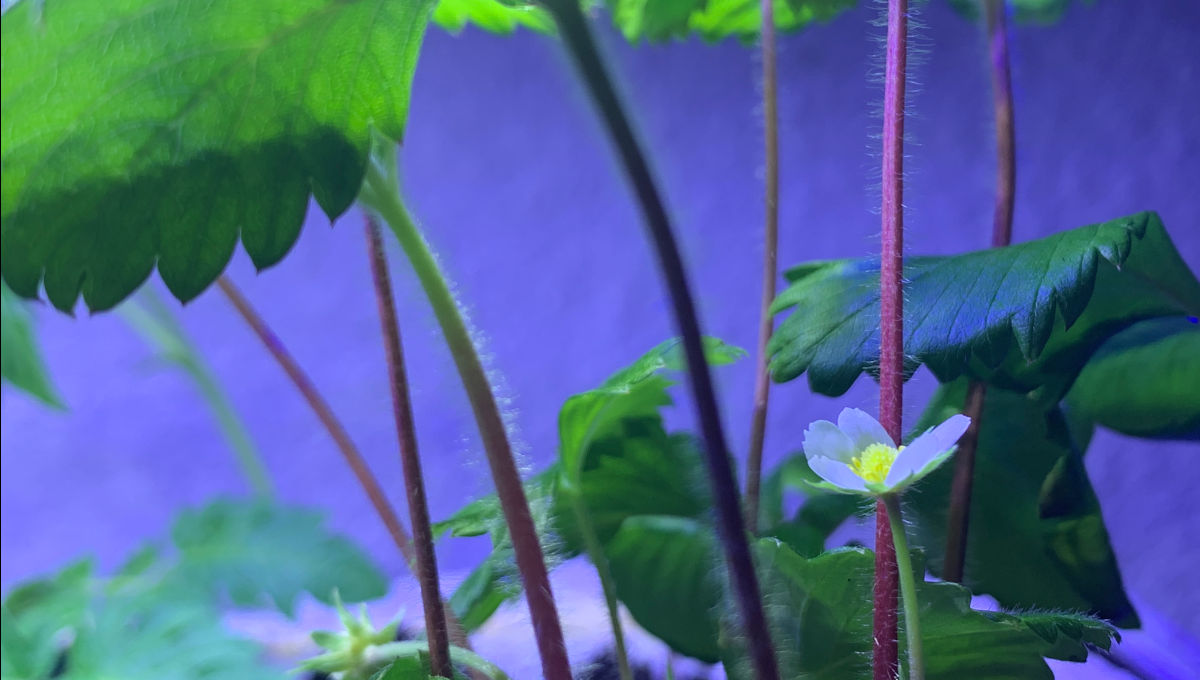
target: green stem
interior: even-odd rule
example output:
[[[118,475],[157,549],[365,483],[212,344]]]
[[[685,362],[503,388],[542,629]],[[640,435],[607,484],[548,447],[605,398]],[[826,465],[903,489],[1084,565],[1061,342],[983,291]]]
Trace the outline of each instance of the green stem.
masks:
[[[575,516],[577,527],[582,536],[585,550],[595,568],[600,581],[614,638],[615,655],[621,680],[634,680],[629,662],[622,625],[620,621],[617,594],[607,559],[581,494],[575,488],[568,492],[570,496],[572,509]]]
[[[423,236],[404,206],[399,190],[394,143],[381,140],[374,147],[359,200],[363,205],[380,216],[393,231],[406,255],[429,301],[456,366],[474,415],[509,532],[520,573],[546,680],[570,680],[571,674],[560,622],[536,529],[504,425],[489,382],[465,322],[444,275]]]
[[[881,497],[887,508],[894,545],[904,612],[909,664],[909,680],[924,680],[924,668],[919,616],[920,607],[916,589],[916,579],[913,569],[900,507],[898,495],[888,494]]]
[[[164,359],[175,364],[189,376],[214,414],[220,429],[227,440],[244,477],[256,495],[265,498],[272,498],[275,492],[264,463],[244,424],[205,362],[187,338],[182,328],[148,286],[140,301],[135,299],[119,307],[118,311],[128,323],[152,345],[156,347]]]

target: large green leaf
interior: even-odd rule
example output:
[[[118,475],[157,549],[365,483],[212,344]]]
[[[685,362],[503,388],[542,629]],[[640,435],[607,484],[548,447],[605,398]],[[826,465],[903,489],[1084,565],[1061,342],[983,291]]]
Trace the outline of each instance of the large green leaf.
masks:
[[[1194,319],[1174,317],[1141,322],[1113,336],[1094,353],[1079,375],[1066,398],[1066,404],[1073,414],[1122,433],[1141,437],[1200,440],[1200,327]]]
[[[1036,241],[949,257],[911,257],[906,259],[905,350],[909,375],[923,362],[944,383],[965,373],[1009,388],[1029,391],[1043,386],[1047,402],[1057,401],[1098,344],[1136,320],[1156,317],[1200,314],[1200,284],[1176,251],[1156,213],[1140,213],[1130,217],[1062,232]],[[770,341],[771,369],[775,381],[788,381],[807,371],[809,383],[817,393],[842,395],[862,372],[876,370],[879,355],[879,319],[878,260],[817,261],[786,272],[790,285],[774,302],[774,312],[793,309]]]
[[[172,537],[180,552],[179,577],[196,586],[227,595],[238,605],[250,606],[273,605],[290,616],[297,596],[306,591],[323,602],[331,602],[335,588],[344,600],[354,602],[381,597],[386,591],[386,582],[366,556],[349,541],[323,527],[320,514],[306,509],[274,505],[266,502],[219,500],[199,509],[182,513],[173,527]]]
[[[873,553],[862,549],[841,549],[810,559],[801,558],[780,542],[762,538],[755,546],[764,586],[772,605],[767,608],[783,676],[819,680],[870,679]],[[1041,613],[1018,615],[971,610],[969,590],[955,584],[919,582],[918,590],[927,679],[936,680],[967,678],[990,680],[1053,678],[1043,657],[1077,660],[1087,657],[1083,641],[1107,649],[1115,632],[1104,623],[1082,616]],[[737,635],[728,635],[726,639],[726,667],[731,678],[747,677]],[[924,573],[918,555],[916,571]]]
[[[695,34],[711,42],[733,36],[747,42],[756,39],[761,29],[761,13],[759,0],[605,0],[612,13],[613,21],[628,41],[637,42],[644,39],[654,43]],[[779,31],[798,30],[818,21],[827,21],[855,5],[857,0],[774,0],[775,25]]]
[[[171,291],[183,301],[197,296],[223,270],[239,238],[259,269],[281,260],[296,239],[311,193],[331,219],[345,211],[358,193],[365,170],[372,126],[396,141],[403,133],[413,71],[432,0],[126,0],[98,3],[88,0],[63,0],[51,5],[25,0],[4,14],[2,22],[2,182],[3,278],[20,296],[35,297],[40,280],[54,305],[70,311],[81,293],[91,310],[109,309],[140,285],[156,266]]]
[[[1062,414],[1057,408],[1045,409],[1021,395],[991,387],[987,393],[980,426],[969,526],[965,582],[973,592],[993,595],[1005,608],[1042,608],[1090,612],[1128,628],[1138,625],[1138,618],[1125,593],[1098,502]],[[932,573],[941,574],[946,536],[946,517],[953,467],[947,464],[927,477],[906,500],[916,528],[916,543],[927,551]],[[966,395],[966,380],[943,386],[934,397],[914,430],[918,432],[962,410]]]
[[[0,357],[0,366],[3,380],[37,398],[48,405],[63,409],[63,404],[47,372],[37,344],[30,313],[24,306],[25,302],[20,299],[4,284],[0,283]]]

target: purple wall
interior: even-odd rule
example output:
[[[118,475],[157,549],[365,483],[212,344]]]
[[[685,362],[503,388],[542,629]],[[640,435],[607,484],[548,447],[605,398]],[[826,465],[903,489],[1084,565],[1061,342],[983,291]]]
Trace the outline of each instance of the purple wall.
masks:
[[[417,76],[404,162],[407,194],[472,314],[531,469],[554,457],[557,407],[673,332],[639,221],[597,126],[554,41],[525,33],[503,39],[471,31],[456,38],[431,29]],[[47,359],[71,411],[54,413],[5,388],[2,419],[3,585],[89,552],[110,567],[143,541],[162,536],[175,509],[246,489],[204,405],[184,377],[148,363],[149,351],[115,315],[70,319],[43,309],[38,316]],[[1134,3],[1110,0],[1074,10],[1054,28],[1019,27],[1014,45],[1019,169],[1015,238],[1023,240],[1149,208],[1159,210],[1189,264],[1200,270],[1196,193],[1200,180],[1200,3],[1191,0]],[[748,348],[753,346],[758,292],[761,169],[755,53],[735,43],[628,48],[609,30],[605,36],[677,218],[708,332]],[[782,262],[867,254],[877,247],[877,116],[882,86],[866,76],[881,54],[873,5],[781,42]],[[230,270],[321,386],[402,506],[387,387],[358,214],[347,214],[334,229],[315,211],[290,257],[260,277],[240,252]],[[990,227],[993,172],[989,84],[980,32],[937,1],[925,10],[911,124],[908,243],[912,253],[953,253],[985,246]],[[335,524],[365,542],[393,574],[403,567],[331,443],[280,372],[221,297],[212,290],[185,309],[183,320],[248,421],[285,498],[328,508]],[[1193,444],[1149,443],[1100,432],[1088,460],[1129,588],[1200,636],[1200,590],[1193,566],[1200,557],[1186,522],[1200,515],[1200,448]],[[399,301],[434,517],[444,517],[471,495],[488,491],[485,463],[454,371],[415,281],[396,256]],[[874,409],[874,385],[863,380],[841,401],[812,396],[802,380],[775,389],[767,454],[772,462],[797,446],[802,425],[851,404]],[[745,448],[752,380],[748,361],[719,373],[731,442]],[[482,553],[484,543],[459,542],[441,547],[446,569],[466,568]],[[924,375],[909,388],[907,418],[912,422],[931,386]]]

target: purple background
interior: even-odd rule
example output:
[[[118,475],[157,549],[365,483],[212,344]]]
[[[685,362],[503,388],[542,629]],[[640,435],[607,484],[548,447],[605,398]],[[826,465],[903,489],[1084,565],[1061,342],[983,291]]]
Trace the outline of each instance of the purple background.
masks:
[[[540,468],[555,455],[557,409],[568,395],[591,387],[674,331],[638,218],[601,133],[554,40],[526,33],[503,39],[471,30],[456,38],[431,28],[417,74],[404,159],[406,193],[472,316],[529,469]],[[2,579],[4,586],[88,552],[110,567],[145,540],[163,536],[175,511],[221,494],[243,494],[246,488],[203,402],[183,375],[154,365],[143,342],[115,315],[67,317],[42,308],[37,315],[48,364],[71,410],[53,412],[4,387],[2,425]],[[1056,27],[1017,27],[1013,44],[1019,167],[1015,238],[1025,240],[1146,209],[1158,209],[1189,265],[1200,270],[1196,193],[1200,180],[1200,3],[1190,0],[1137,3],[1109,1],[1073,9]],[[602,33],[653,157],[686,250],[707,332],[750,349],[754,343],[761,252],[761,152],[756,53],[736,43],[629,47],[608,29]],[[869,6],[781,42],[782,265],[818,258],[866,255],[877,248],[878,116],[882,86],[868,74],[881,57],[877,6]],[[347,214],[333,230],[314,206],[300,240],[284,262],[258,277],[240,251],[229,270],[330,399],[400,506],[404,505],[381,346],[358,213]],[[993,182],[990,88],[981,31],[936,1],[921,14],[910,123],[907,245],[911,253],[947,254],[984,247],[989,239]],[[360,539],[393,575],[404,573],[400,560],[323,429],[223,298],[214,289],[186,307],[181,318],[246,419],[284,499],[328,508],[334,525]],[[1099,432],[1087,460],[1130,591],[1196,635],[1200,635],[1196,517],[1200,517],[1200,446],[1147,442]],[[489,487],[483,456],[455,373],[418,287],[393,248],[398,295],[433,514],[438,519]],[[774,390],[766,456],[772,462],[796,447],[802,426],[850,404],[874,410],[874,384],[862,379],[843,400],[812,396],[802,380]],[[745,449],[752,383],[751,362],[745,361],[718,373],[731,444]],[[442,565],[452,571],[470,567],[486,545],[466,540],[441,545]],[[909,385],[905,418],[913,423],[932,384],[924,373]]]

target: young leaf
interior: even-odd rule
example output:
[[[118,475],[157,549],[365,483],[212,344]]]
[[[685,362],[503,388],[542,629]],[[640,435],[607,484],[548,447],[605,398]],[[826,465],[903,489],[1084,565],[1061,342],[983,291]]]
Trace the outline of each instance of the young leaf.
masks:
[[[235,604],[245,606],[273,605],[288,615],[292,613],[296,597],[306,591],[323,602],[331,603],[335,588],[345,601],[355,602],[381,597],[386,591],[386,582],[367,557],[348,540],[323,528],[320,514],[306,509],[280,506],[258,501],[219,500],[199,509],[181,513],[172,530],[173,540],[180,551],[179,578],[212,592],[226,593]]]
[[[398,141],[403,132],[413,71],[432,0],[166,0],[125,0],[119,3],[64,0],[45,10],[40,2],[25,0],[2,16],[3,75],[0,96],[4,122],[2,161],[3,278],[19,296],[35,297],[40,280],[54,305],[70,311],[81,292],[91,310],[110,309],[143,282],[155,266],[174,295],[185,302],[202,292],[226,266],[238,238],[259,269],[280,261],[296,239],[311,193],[331,219],[343,213],[357,196],[364,175],[372,127]]]
[[[49,377],[42,359],[34,333],[31,316],[21,300],[4,284],[0,284],[0,358],[3,380],[55,408],[64,408],[56,390]]]
[[[1173,317],[1141,322],[1113,336],[1096,351],[1080,373],[1065,400],[1072,414],[1125,434],[1151,438],[1200,440],[1200,327],[1193,318]]]
[[[511,34],[519,27],[524,27],[539,33],[554,33],[554,23],[543,8],[532,3],[503,0],[438,0],[432,15],[432,22],[453,33],[459,32],[468,24],[473,24],[486,31],[499,34]]]
[[[629,41],[663,42],[675,38],[683,38],[694,33],[709,41],[716,41],[733,36],[747,42],[757,39],[761,26],[760,3],[756,0],[607,0],[614,23]],[[775,23],[778,31],[799,30],[817,21],[828,21],[856,4],[856,0],[775,0],[774,5]]]
[[[944,383],[964,374],[1009,388],[1030,391],[1046,385],[1046,402],[1056,402],[1096,347],[1115,332],[1140,319],[1200,313],[1200,284],[1176,251],[1156,213],[1140,213],[1130,217],[1075,229],[1018,245],[948,257],[913,257],[906,260],[905,348],[909,375],[923,362]],[[788,381],[807,371],[812,389],[828,395],[842,395],[863,371],[873,371],[879,361],[879,326],[878,261],[842,260],[804,264],[786,273],[791,285],[775,300],[774,311],[794,308],[770,341],[771,369],[775,381]]]
[[[964,581],[974,592],[993,595],[1003,607],[1087,611],[1127,628],[1139,625],[1137,615],[1127,598],[1096,497],[1058,408],[1048,411],[1021,395],[998,389],[989,389],[981,416]],[[946,511],[953,470],[947,465],[931,474],[907,498],[910,517],[916,526],[914,541],[928,552],[931,572],[940,575],[946,536]],[[963,408],[967,387],[964,379],[939,389],[914,430],[918,431]]]

